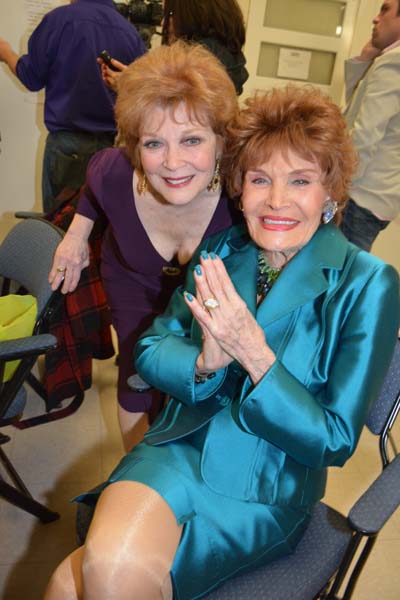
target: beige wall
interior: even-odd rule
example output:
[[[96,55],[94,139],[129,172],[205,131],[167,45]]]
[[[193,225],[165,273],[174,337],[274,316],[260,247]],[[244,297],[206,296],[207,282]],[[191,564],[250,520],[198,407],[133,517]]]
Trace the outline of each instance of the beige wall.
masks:
[[[395,266],[400,273],[400,218],[398,217],[395,221],[391,222],[387,229],[385,230],[379,235],[372,248],[372,253],[389,263]]]
[[[350,54],[352,56],[357,55],[370,35],[371,33],[371,24],[373,17],[377,14],[382,1],[383,0],[360,0],[355,29],[354,27],[353,37]]]
[[[247,17],[248,9],[250,4],[250,0],[238,0],[238,4],[239,4],[242,10],[244,17],[246,23],[247,21]]]

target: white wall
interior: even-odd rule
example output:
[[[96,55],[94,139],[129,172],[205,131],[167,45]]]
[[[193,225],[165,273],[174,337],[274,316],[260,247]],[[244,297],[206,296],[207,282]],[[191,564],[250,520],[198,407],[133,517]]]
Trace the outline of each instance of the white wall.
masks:
[[[41,169],[44,141],[47,133],[43,123],[43,93],[38,94],[27,91],[10,72],[5,63],[0,63],[0,191],[0,239],[14,221],[13,214],[15,210],[41,210]],[[18,54],[25,52],[29,35],[42,16],[52,8],[69,2],[69,0],[0,0],[0,36],[8,41]]]

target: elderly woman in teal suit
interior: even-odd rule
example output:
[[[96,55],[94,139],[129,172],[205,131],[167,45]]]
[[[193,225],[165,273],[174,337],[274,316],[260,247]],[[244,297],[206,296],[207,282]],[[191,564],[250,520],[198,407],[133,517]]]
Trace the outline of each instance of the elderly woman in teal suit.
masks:
[[[335,225],[345,202],[356,159],[340,110],[316,90],[286,88],[250,98],[234,126],[226,160],[230,170],[230,192],[240,194],[246,226],[236,226],[206,241],[195,255],[185,289],[176,290],[164,315],[158,317],[136,346],[136,368],[147,381],[170,395],[169,402],[141,444],[128,454],[98,491],[80,496],[81,502],[98,502],[85,544],[62,563],[49,584],[46,599],[198,599],[230,577],[292,551],[306,528],[313,505],[324,495],[327,466],[344,464],[354,451],[369,408],[378,393],[391,358],[399,323],[399,282],[396,270],[348,242]]]

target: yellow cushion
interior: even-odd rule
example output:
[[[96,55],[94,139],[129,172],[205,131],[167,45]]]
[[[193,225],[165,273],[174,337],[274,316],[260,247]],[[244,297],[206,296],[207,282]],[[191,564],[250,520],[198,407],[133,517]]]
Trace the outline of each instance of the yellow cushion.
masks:
[[[11,340],[31,335],[35,324],[37,313],[37,306],[36,299],[30,295],[17,295],[11,294],[9,295],[0,297],[0,341]],[[14,373],[20,361],[20,360],[6,362],[3,381],[8,381]]]

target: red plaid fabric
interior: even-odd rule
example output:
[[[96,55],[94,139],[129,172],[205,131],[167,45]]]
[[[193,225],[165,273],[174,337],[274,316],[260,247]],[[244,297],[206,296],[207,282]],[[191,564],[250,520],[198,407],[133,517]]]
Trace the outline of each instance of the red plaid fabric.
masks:
[[[89,240],[90,250],[90,266],[82,271],[80,281],[75,291],[66,295],[50,317],[48,327],[49,332],[56,336],[59,345],[45,355],[45,375],[44,384],[48,394],[50,407],[56,407],[62,400],[78,394],[91,387],[92,381],[92,358],[107,359],[115,354],[111,336],[111,317],[99,273],[99,266],[102,235],[104,231],[104,224],[96,223]],[[66,231],[75,213],[80,192],[66,190],[60,195],[58,208],[44,218]]]

